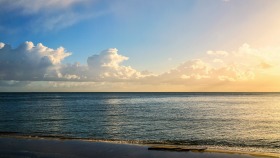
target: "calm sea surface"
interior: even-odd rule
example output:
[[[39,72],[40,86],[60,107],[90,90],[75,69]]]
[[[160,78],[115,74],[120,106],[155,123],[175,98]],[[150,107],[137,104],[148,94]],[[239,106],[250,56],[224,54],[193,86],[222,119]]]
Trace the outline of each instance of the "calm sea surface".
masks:
[[[6,134],[28,136],[54,137],[88,139],[104,141],[120,141],[124,142],[145,144],[149,143],[194,145],[250,151],[260,151],[280,153],[280,93],[0,93],[0,134]]]

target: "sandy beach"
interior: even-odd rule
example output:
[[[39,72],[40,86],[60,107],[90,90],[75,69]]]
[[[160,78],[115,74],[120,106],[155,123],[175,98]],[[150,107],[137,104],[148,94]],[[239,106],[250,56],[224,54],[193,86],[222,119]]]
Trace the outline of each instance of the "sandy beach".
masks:
[[[214,150],[206,150],[202,152],[194,152],[190,151],[186,152],[170,151],[164,151],[148,150],[149,146],[145,145],[118,144],[114,143],[102,142],[95,142],[76,140],[69,140],[47,139],[38,139],[2,137],[0,140],[0,157],[16,157],[23,158],[29,157],[34,158],[38,157],[49,158],[87,158],[91,157],[100,158],[98,157],[107,158],[172,158],[237,158],[272,157],[277,157],[276,155],[272,156],[273,155],[267,156],[260,154],[230,152]]]

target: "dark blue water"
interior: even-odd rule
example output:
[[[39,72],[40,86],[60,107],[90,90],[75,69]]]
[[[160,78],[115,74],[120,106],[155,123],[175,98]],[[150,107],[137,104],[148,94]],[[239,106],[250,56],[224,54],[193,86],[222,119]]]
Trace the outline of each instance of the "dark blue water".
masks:
[[[229,148],[248,151],[249,150],[280,153],[280,93],[0,93],[0,133],[5,134],[28,136],[89,139],[104,141],[118,141],[134,143],[154,143],[167,144],[200,145],[219,148]]]

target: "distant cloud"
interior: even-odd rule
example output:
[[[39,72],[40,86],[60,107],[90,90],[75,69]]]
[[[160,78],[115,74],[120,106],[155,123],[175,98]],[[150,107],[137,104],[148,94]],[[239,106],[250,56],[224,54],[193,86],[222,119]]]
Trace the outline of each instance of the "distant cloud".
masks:
[[[134,78],[134,79],[142,77],[141,73],[137,71],[129,66],[126,66],[120,65],[123,61],[128,60],[128,57],[123,56],[118,54],[118,50],[115,48],[111,49],[109,49],[102,51],[99,55],[95,55],[91,56],[87,59],[89,70],[91,76],[96,76],[99,78],[104,78],[123,79],[129,79]]]
[[[34,14],[40,12],[51,12],[55,10],[64,9],[71,7],[76,4],[88,2],[90,0],[46,0],[48,1],[42,0],[18,0],[14,1],[8,0],[0,0],[0,5],[3,6],[5,6],[5,8],[3,7],[3,9],[13,11],[17,10],[24,14]]]
[[[210,55],[215,55],[219,56],[219,55],[223,56],[227,56],[229,53],[225,51],[207,51],[207,54]]]
[[[207,51],[206,54],[207,56],[202,57],[203,59],[190,60],[183,63],[176,68],[164,73],[159,77],[162,81],[167,82],[175,81],[179,83],[183,83],[186,81],[191,82],[195,80],[201,80],[210,84],[215,81],[228,81],[232,82],[241,81],[247,81],[256,79],[257,74],[262,73],[267,69],[279,68],[280,56],[280,48],[268,49],[255,49],[251,48],[248,44],[244,44],[236,51],[231,52],[223,51]],[[271,72],[276,72],[275,70]]]
[[[77,63],[73,64],[71,64],[63,65],[60,70],[61,74],[60,76],[65,78],[69,80],[92,81],[112,81],[114,82],[122,80],[126,80],[130,81],[134,79],[138,79],[148,75],[145,75],[129,66],[120,65],[126,60],[128,60],[128,57],[123,56],[119,54],[118,55],[118,50],[115,48],[111,48],[101,52],[100,54],[96,54],[89,57],[88,57],[87,61],[87,65],[81,65]]]
[[[178,81],[178,79],[197,80],[203,79],[210,78],[210,67],[200,59],[193,59],[195,60],[191,60],[187,61],[180,65],[176,68],[169,71],[159,76],[159,79],[163,81],[164,82],[172,82],[172,80],[176,80],[177,83]]]
[[[217,63],[223,63],[223,60],[216,58],[212,60],[214,61],[212,62]]]
[[[62,86],[64,89],[70,86],[75,86],[79,91],[82,90],[79,86],[85,87],[90,86],[92,87],[97,86],[102,90],[103,82],[108,90],[112,86],[122,88],[121,84],[117,86],[113,83],[124,83],[135,88],[144,85],[154,86],[167,85],[187,85],[191,87],[199,85],[210,85],[220,83],[233,83],[257,81],[264,76],[279,76],[280,66],[280,48],[274,48],[256,49],[252,48],[247,44],[245,44],[235,51],[230,52],[224,51],[207,51],[206,54],[199,59],[194,59],[184,62],[175,68],[158,75],[145,72],[141,72],[129,66],[123,65],[123,62],[129,59],[129,58],[118,53],[117,48],[112,48],[105,50],[98,54],[88,57],[86,65],[75,63],[63,64],[63,60],[71,54],[61,47],[57,49],[49,48],[40,43],[35,45],[31,42],[26,42],[14,49],[9,45],[0,42],[0,87],[32,85],[33,81],[50,81],[53,85],[53,89]]]
[[[64,50],[63,46],[55,50],[47,47],[40,43],[35,46],[32,42],[25,42],[18,47],[14,49],[9,45],[0,42],[0,80],[30,81],[99,81],[107,81],[128,80],[141,78],[145,76],[131,67],[127,66],[121,65],[123,61],[128,60],[128,57],[123,56],[118,54],[118,50],[114,48],[105,50],[99,54],[90,56],[87,61],[88,65],[82,65],[78,63],[70,64],[62,64],[63,59],[72,54]]]
[[[92,4],[97,0],[18,0],[14,1],[8,0],[0,0],[0,18],[2,19],[15,19],[21,22],[21,27],[32,30],[38,32],[42,32],[61,29],[73,25],[78,22],[84,20],[102,15],[103,12],[92,9],[88,9],[87,6]],[[2,27],[0,31],[3,30],[15,29],[16,25],[10,22],[6,22],[4,20],[0,25]],[[9,26],[11,23],[12,26]]]
[[[0,42],[0,49],[2,49],[5,45],[5,44]]]
[[[9,45],[5,44],[0,50],[0,80],[17,80],[21,81],[43,80],[50,75],[55,78],[56,72],[62,60],[71,54],[65,51],[64,48],[61,47],[55,50],[44,46],[40,43],[36,46],[31,42],[25,42],[18,47],[14,49]]]
[[[6,81],[0,81],[0,87],[9,87],[7,88],[12,87],[19,87],[28,85],[28,84],[32,82],[28,81],[21,81],[10,80]]]
[[[270,64],[265,62],[261,62],[260,65],[260,67],[264,69],[268,69],[273,67],[274,66]]]

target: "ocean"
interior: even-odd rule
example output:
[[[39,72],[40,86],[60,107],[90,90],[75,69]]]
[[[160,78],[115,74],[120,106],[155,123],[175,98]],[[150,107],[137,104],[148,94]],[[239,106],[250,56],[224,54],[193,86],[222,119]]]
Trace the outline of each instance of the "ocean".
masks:
[[[267,152],[280,153],[280,93],[0,93],[0,136],[7,136],[37,137],[46,139],[50,138],[90,140],[97,141],[109,141],[122,143],[143,144],[162,144],[179,145],[204,146],[212,148],[247,151]]]

